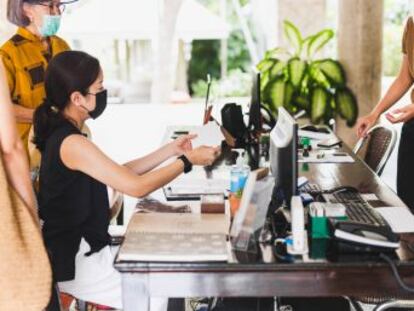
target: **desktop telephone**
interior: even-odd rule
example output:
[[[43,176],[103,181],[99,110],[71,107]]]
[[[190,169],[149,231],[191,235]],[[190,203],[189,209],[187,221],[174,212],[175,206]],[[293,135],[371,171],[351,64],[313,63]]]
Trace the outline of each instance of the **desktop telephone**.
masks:
[[[346,187],[339,187],[322,195],[325,201],[329,203],[338,204],[336,203],[344,204],[346,208],[347,220],[331,220],[331,226],[334,232],[347,233],[341,236],[344,240],[349,238],[350,241],[369,244],[372,239],[372,245],[378,244],[387,245],[391,248],[397,246],[399,239],[398,235],[396,235],[388,224],[378,212],[362,197],[357,189],[348,186]]]

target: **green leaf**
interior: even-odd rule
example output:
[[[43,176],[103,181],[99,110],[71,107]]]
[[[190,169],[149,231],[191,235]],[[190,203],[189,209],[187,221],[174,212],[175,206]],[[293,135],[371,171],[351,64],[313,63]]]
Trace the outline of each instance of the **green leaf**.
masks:
[[[256,68],[262,73],[263,73],[271,69],[276,62],[278,62],[278,60],[272,59],[267,59],[265,58],[257,64]]]
[[[327,90],[321,87],[317,87],[312,91],[311,98],[311,111],[310,115],[312,123],[317,124],[321,122],[324,118],[330,103],[330,95]]]
[[[327,59],[319,62],[318,63],[318,67],[323,73],[331,83],[338,87],[344,87],[346,83],[346,79],[345,74],[343,68],[339,62],[331,59]]]
[[[358,115],[358,107],[356,98],[350,89],[344,88],[336,91],[335,98],[336,107],[337,111],[342,118],[346,120],[347,126],[351,127],[355,125]]]
[[[285,20],[284,23],[284,32],[285,36],[289,41],[294,48],[295,50],[295,54],[299,56],[301,54],[302,46],[302,41],[303,43],[302,37],[299,30],[298,29],[294,24],[289,21]]]
[[[295,96],[294,101],[298,107],[299,109],[303,109],[307,111],[309,111],[310,105],[309,97],[304,94],[300,94],[300,95]]]
[[[288,76],[290,81],[295,88],[299,88],[301,85],[303,78],[304,78],[307,67],[307,62],[303,61],[298,58],[292,58],[288,63]]]
[[[312,82],[317,85],[328,89],[331,88],[331,84],[330,82],[323,72],[320,70],[318,62],[315,62],[311,64],[309,72]]]
[[[272,111],[277,112],[278,108],[283,106],[284,102],[285,91],[285,87],[286,83],[281,79],[277,79],[275,80],[269,84],[268,90],[268,94],[267,94],[270,101],[269,103],[272,110]]]
[[[280,47],[276,47],[276,48],[271,49],[265,52],[265,59],[278,59],[281,55],[288,54],[289,54],[287,50],[284,48]]]
[[[283,75],[284,70],[286,66],[286,63],[282,61],[279,61],[274,64],[275,65],[271,68],[270,73],[270,78],[273,79]]]
[[[292,84],[288,82],[287,82],[285,86],[284,93],[284,100],[283,105],[286,109],[292,113],[295,113],[297,110],[297,108],[294,103],[292,99],[293,99],[294,92],[295,90]]]
[[[267,71],[261,74],[261,76],[260,81],[261,79],[260,83],[260,87],[261,91],[264,91],[270,80],[270,73],[271,72]]]
[[[270,106],[272,111],[277,112],[278,107],[290,107],[294,91],[293,86],[289,83],[284,81],[284,80],[280,78],[270,82],[269,86],[267,90],[270,101]]]
[[[335,118],[335,108],[334,110],[335,105],[335,101],[333,97],[331,97],[329,101],[329,104],[327,105],[323,120],[325,124],[329,124],[329,121],[333,118]]]
[[[314,37],[312,34],[311,36],[309,36],[303,40],[302,45],[302,50],[306,51],[307,53],[309,45],[311,41]]]
[[[313,36],[308,45],[307,52],[307,54],[309,58],[313,58],[316,53],[320,50],[334,37],[334,33],[331,29],[326,29],[319,32],[315,35]]]

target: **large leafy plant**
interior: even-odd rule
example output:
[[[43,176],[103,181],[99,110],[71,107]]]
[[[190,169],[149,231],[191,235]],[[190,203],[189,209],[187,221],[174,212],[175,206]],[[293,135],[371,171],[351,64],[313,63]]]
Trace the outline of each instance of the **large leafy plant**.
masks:
[[[358,115],[358,108],[355,96],[346,85],[346,76],[343,68],[338,61],[331,59],[315,59],[321,49],[333,38],[334,34],[332,30],[326,29],[304,38],[296,26],[288,21],[284,21],[284,34],[290,45],[289,49],[278,47],[267,51],[264,57],[257,66],[262,75],[261,88],[263,104],[276,114],[277,108],[282,106],[294,113],[305,109],[313,124],[326,123],[337,115],[346,120],[348,126],[354,126]]]

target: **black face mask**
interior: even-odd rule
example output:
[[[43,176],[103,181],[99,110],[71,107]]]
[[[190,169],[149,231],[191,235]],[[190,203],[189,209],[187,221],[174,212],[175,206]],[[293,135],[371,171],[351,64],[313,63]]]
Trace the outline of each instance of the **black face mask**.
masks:
[[[87,93],[96,97],[96,105],[94,109],[90,111],[84,107],[88,112],[88,113],[92,119],[96,119],[103,113],[106,108],[107,104],[107,90],[104,90],[100,92],[95,94],[91,93]]]

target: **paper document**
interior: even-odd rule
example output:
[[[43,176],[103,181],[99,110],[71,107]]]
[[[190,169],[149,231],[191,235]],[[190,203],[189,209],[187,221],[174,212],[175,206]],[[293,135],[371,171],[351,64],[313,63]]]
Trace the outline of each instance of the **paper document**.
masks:
[[[124,243],[122,245],[119,252],[119,260],[128,261],[182,262],[203,261],[228,261],[229,257],[229,246],[227,242],[227,238],[230,222],[229,216],[224,214],[188,214],[151,213],[145,214],[141,213],[133,216],[129,224]]]
[[[298,136],[301,137],[307,137],[311,139],[318,140],[318,141],[327,139],[336,137],[334,133],[323,133],[311,131],[303,130],[299,129],[298,132]]]
[[[342,151],[336,150],[330,150],[314,149],[310,151],[308,156],[306,157],[303,156],[303,151],[299,151],[298,160],[299,163],[353,163],[356,161],[347,153]]]
[[[204,214],[182,213],[139,213],[132,217],[128,226],[128,232],[138,232],[145,233],[149,232],[158,233],[167,233],[171,234],[178,233],[191,234],[196,233],[201,234],[205,233],[210,234],[229,234],[230,219],[228,215],[222,214]]]
[[[207,146],[221,146],[222,141],[225,139],[223,135],[219,126],[214,122],[210,122],[206,124],[206,125],[198,127],[194,132],[191,132],[191,134],[197,134],[197,136],[192,142],[194,148],[204,145]]]
[[[405,233],[414,232],[414,216],[407,207],[382,207],[381,208],[377,208],[374,210],[378,211],[387,222],[390,226],[394,233]]]
[[[230,182],[229,179],[202,179],[194,180],[180,179],[169,184],[166,188],[171,195],[198,194],[216,194],[221,193],[226,194],[230,186]]]
[[[222,132],[220,126],[214,122],[210,122],[205,125],[195,126],[168,126],[165,134],[163,140],[163,144],[169,143],[173,140],[182,135],[193,134],[197,134],[197,136],[192,142],[194,148],[204,145],[209,146],[220,146],[222,142],[225,138]]]

